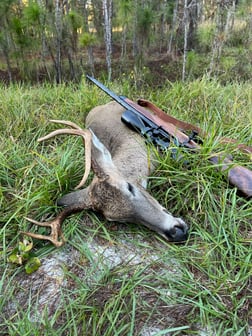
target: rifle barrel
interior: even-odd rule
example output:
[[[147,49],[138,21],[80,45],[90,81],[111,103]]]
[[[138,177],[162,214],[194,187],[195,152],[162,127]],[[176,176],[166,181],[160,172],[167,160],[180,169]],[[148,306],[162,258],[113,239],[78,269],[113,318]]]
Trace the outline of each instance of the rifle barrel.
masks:
[[[114,100],[120,104],[123,107],[127,110],[131,110],[134,109],[135,111],[135,108],[133,107],[124,100],[123,97],[117,95],[113,92],[110,90],[104,85],[94,78],[88,75],[86,75],[87,80],[88,79],[95,84],[95,85],[101,89]]]

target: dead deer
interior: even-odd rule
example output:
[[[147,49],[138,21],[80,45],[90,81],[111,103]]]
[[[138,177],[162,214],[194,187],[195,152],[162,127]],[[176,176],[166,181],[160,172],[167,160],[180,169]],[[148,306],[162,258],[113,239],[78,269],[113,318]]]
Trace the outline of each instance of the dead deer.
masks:
[[[121,115],[124,109],[114,101],[105,105],[96,107],[89,112],[86,119],[86,125],[87,129],[83,130],[73,122],[52,120],[71,127],[57,130],[38,140],[41,141],[46,140],[59,134],[71,134],[81,136],[85,143],[85,173],[80,183],[76,188],[82,187],[86,180],[92,167],[95,176],[89,186],[83,189],[69,193],[57,201],[57,205],[66,207],[54,220],[47,222],[40,222],[27,218],[27,220],[35,224],[51,228],[51,234],[46,236],[28,232],[23,233],[34,238],[50,240],[57,248],[65,242],[64,237],[61,231],[61,224],[68,215],[86,209],[90,209],[102,213],[107,220],[112,221],[135,223],[144,225],[170,241],[178,242],[187,239],[188,225],[181,219],[173,216],[146,191],[147,181],[146,179],[154,169],[150,154],[142,137],[124,125],[121,121]]]

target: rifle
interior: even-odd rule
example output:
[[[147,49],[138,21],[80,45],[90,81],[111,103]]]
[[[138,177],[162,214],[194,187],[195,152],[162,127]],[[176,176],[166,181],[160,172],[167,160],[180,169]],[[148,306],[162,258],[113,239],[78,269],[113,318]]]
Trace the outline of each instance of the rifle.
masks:
[[[117,95],[93,77],[88,75],[85,77],[102,90],[114,100],[126,109],[122,114],[121,119],[123,123],[143,136],[150,142],[162,149],[168,148],[171,142],[178,146],[185,147],[195,151],[196,150],[200,150],[200,143],[198,135],[203,133],[200,128],[185,122],[179,120],[173,117],[168,115],[153,104],[147,101],[142,99],[135,103],[126,97]],[[235,186],[247,197],[252,197],[252,171],[242,166],[236,165],[229,158],[216,155],[214,155],[208,159],[213,164],[219,163],[222,171],[228,171],[228,178],[230,183]],[[248,152],[252,153],[252,148],[245,145],[240,145],[240,148]],[[191,135],[187,135],[178,128],[192,131]],[[151,109],[155,114],[150,111]],[[173,150],[173,156],[175,154]]]

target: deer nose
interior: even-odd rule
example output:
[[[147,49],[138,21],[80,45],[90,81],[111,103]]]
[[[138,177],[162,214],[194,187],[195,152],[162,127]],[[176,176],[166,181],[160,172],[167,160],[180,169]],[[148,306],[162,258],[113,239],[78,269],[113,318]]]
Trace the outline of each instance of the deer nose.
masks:
[[[181,242],[187,240],[188,236],[188,228],[186,224],[177,224],[179,225],[175,225],[172,229],[168,230],[165,231],[165,235],[170,241],[177,242]]]

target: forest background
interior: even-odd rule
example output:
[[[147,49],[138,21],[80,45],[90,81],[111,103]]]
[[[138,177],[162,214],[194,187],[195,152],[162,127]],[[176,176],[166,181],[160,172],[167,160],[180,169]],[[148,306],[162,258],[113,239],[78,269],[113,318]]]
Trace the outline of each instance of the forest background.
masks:
[[[216,76],[224,82],[235,80],[247,80],[251,79],[252,57],[252,9],[250,0],[147,0],[42,0],[0,0],[0,59],[1,79],[6,82],[17,81],[28,81],[32,82],[51,81],[58,83],[65,81],[79,82],[83,72],[98,76],[103,75],[106,79],[117,78],[123,75],[141,84],[146,83],[161,85],[167,79],[173,81],[177,80],[194,79],[206,73],[211,76]]]

